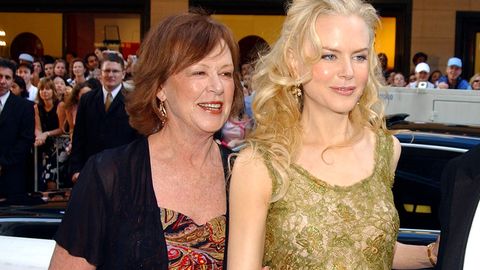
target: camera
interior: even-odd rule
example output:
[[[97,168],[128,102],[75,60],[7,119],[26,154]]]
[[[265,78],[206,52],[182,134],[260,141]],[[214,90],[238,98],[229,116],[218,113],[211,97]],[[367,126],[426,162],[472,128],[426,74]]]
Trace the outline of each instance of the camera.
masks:
[[[419,82],[417,86],[417,88],[423,88],[423,89],[427,88],[428,85],[427,82],[423,81],[421,82]]]

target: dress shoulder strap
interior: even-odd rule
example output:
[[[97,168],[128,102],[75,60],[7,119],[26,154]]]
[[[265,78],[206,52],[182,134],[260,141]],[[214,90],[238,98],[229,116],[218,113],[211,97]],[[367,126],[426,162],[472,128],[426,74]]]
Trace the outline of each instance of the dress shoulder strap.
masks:
[[[394,179],[394,172],[392,167],[393,157],[393,140],[392,135],[387,132],[388,131],[380,130],[377,133],[377,140],[375,150],[376,162],[378,162],[377,167],[378,167],[382,177],[382,180],[386,182],[386,184],[392,187]]]

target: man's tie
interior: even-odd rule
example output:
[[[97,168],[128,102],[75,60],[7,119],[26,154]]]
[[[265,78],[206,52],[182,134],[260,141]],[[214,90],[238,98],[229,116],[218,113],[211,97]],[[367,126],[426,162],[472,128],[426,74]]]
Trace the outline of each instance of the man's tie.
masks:
[[[3,107],[2,101],[0,99],[0,115],[2,113]]]
[[[112,102],[113,98],[112,94],[109,92],[106,97],[105,104],[105,111],[107,112]]]

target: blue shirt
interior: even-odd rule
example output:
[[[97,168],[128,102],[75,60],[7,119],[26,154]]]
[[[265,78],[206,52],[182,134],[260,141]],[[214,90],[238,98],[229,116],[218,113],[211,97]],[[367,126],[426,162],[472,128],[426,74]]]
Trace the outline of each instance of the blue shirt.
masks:
[[[437,83],[439,83],[438,84],[443,82],[448,84],[450,86],[447,88],[452,89],[470,90],[472,89],[469,83],[465,80],[460,77],[457,78],[457,82],[456,85],[450,85],[448,81],[448,77],[445,75],[444,75],[440,77]]]
[[[244,99],[245,107],[245,111],[249,118],[252,119],[253,119],[252,104],[253,99],[255,92],[253,92],[250,96],[246,96]]]

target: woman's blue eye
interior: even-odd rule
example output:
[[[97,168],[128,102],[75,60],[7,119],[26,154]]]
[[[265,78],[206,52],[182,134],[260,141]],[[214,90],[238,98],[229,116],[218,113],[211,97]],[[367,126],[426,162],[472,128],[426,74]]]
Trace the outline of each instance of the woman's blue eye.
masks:
[[[359,56],[354,56],[354,59],[358,61],[365,61],[367,60],[367,56],[365,55],[357,55]]]
[[[325,54],[324,56],[323,54],[321,58],[327,60],[335,60],[336,58],[336,56],[332,54]]]

